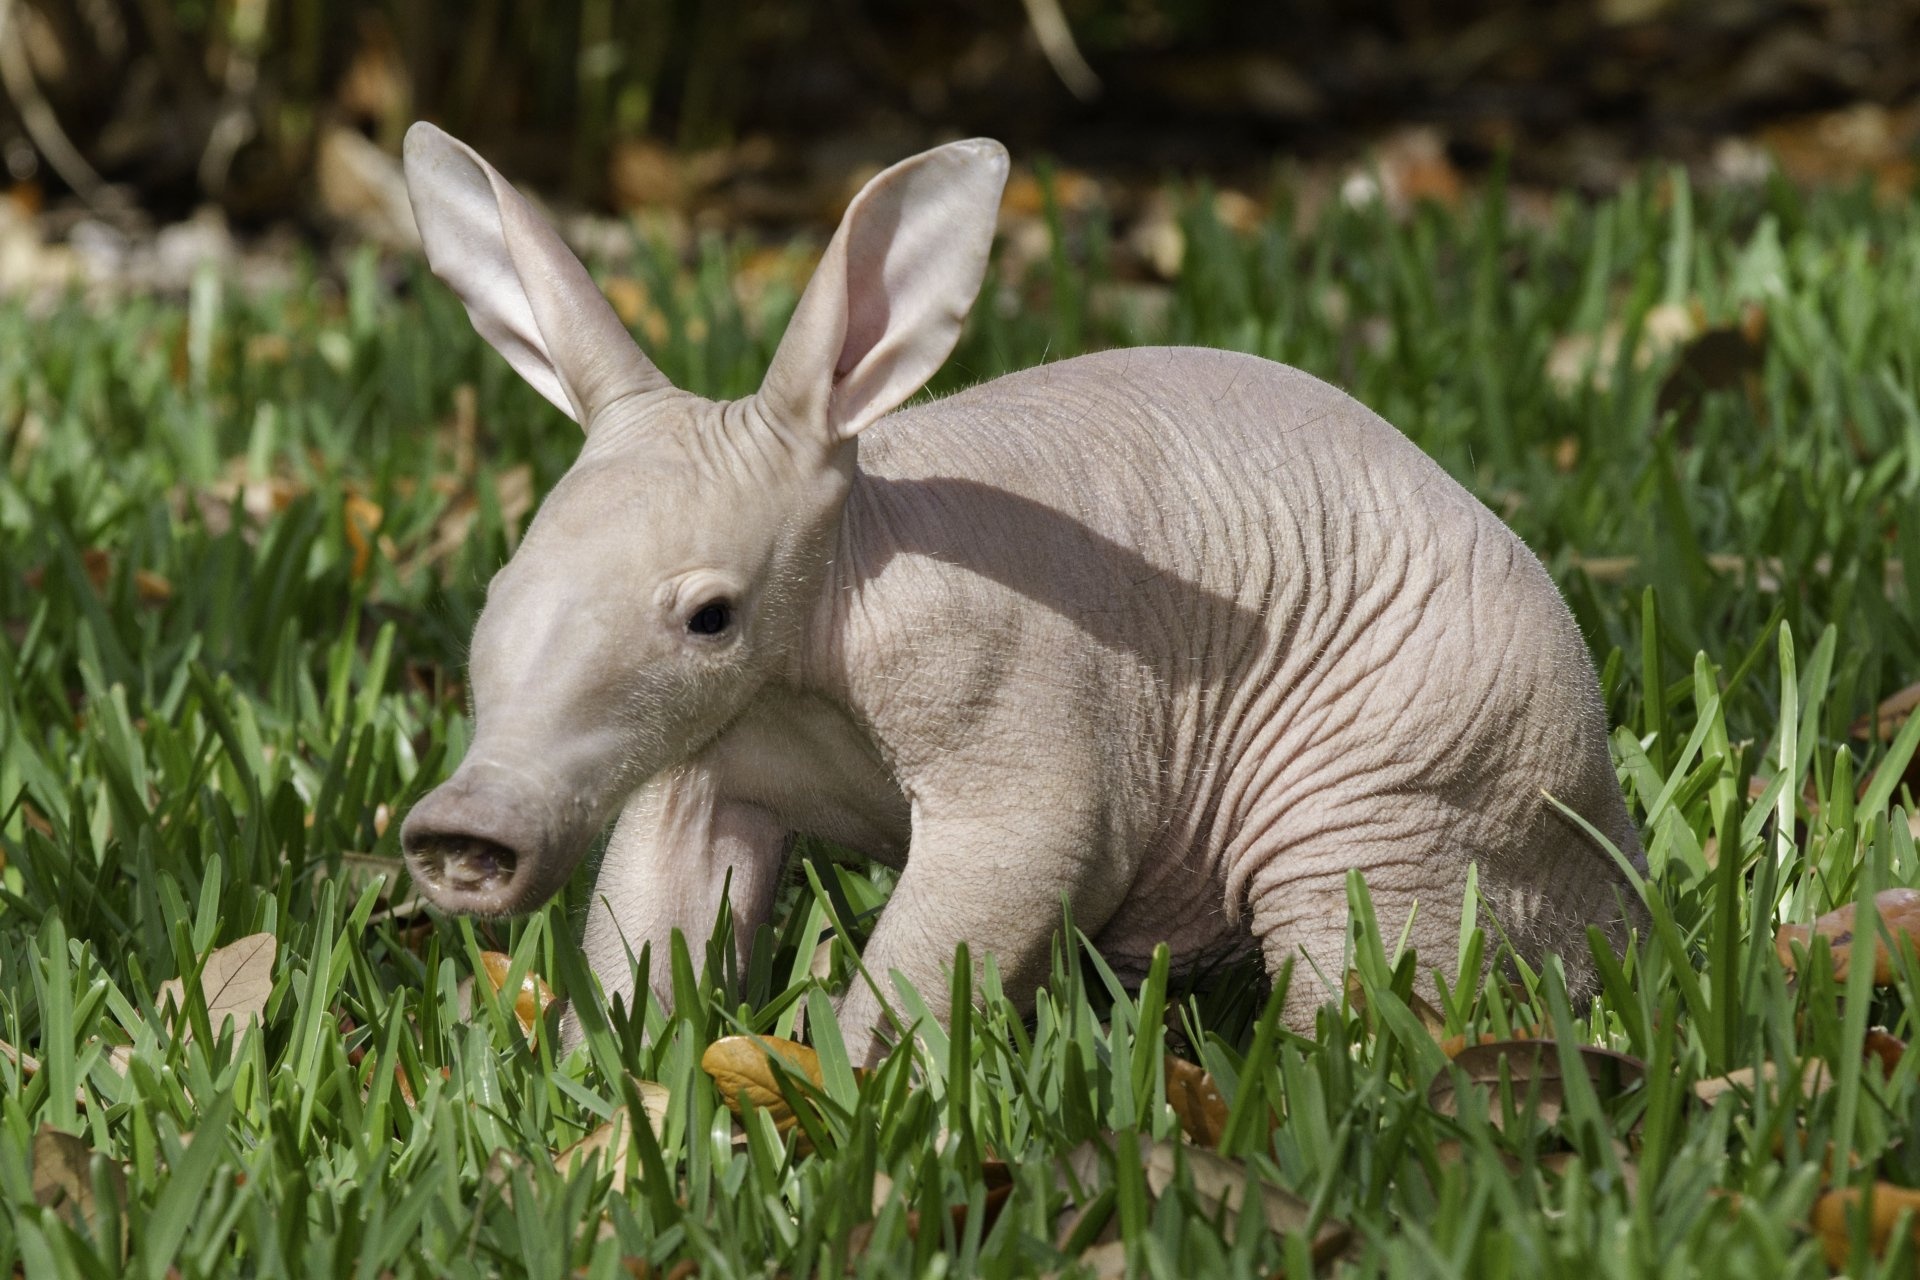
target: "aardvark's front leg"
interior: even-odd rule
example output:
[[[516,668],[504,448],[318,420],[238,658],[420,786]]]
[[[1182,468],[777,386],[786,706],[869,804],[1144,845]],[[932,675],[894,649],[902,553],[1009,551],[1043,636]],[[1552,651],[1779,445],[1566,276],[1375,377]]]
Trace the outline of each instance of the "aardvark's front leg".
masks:
[[[582,943],[586,956],[608,999],[632,1000],[636,958],[651,943],[650,973],[653,989],[664,1001],[670,995],[669,948],[672,930],[682,931],[697,966],[702,962],[731,873],[731,901],[735,944],[742,966],[757,927],[768,921],[790,833],[761,808],[718,797],[711,773],[697,764],[674,769],[650,781],[630,798],[616,822],[590,901]],[[571,1010],[562,1023],[564,1044],[577,1043],[581,1031]]]
[[[987,954],[994,956],[1004,991],[1023,1009],[1030,1008],[1036,988],[1049,972],[1051,940],[1062,922],[1061,895],[1070,897],[1077,927],[1093,935],[1107,922],[1125,895],[1125,877],[1104,862],[1108,844],[1093,813],[1055,795],[1036,795],[1031,775],[1016,777],[1011,769],[1007,776],[968,787],[966,795],[996,794],[1001,802],[991,809],[915,799],[909,860],[864,952],[862,963],[897,1012],[902,1009],[890,975],[896,972],[909,981],[943,1025],[950,1017],[950,971],[959,942],[967,942],[976,969]],[[843,1037],[856,1060],[876,1061],[885,1050],[881,1036],[898,1039],[871,987],[858,974],[837,1008]]]

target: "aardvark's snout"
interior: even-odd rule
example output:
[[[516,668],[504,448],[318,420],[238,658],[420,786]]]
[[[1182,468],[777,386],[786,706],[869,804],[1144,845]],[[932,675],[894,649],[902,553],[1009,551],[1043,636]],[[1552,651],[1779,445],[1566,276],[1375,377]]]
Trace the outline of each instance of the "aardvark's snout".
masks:
[[[401,839],[410,873],[429,901],[448,912],[493,916],[514,914],[535,908],[564,882],[567,867],[552,875],[553,834],[543,801],[482,766],[464,769],[418,802],[403,824]]]
[[[411,837],[406,847],[411,869],[416,879],[434,889],[461,894],[498,893],[511,883],[518,857],[513,849],[484,837],[454,833],[428,832]]]

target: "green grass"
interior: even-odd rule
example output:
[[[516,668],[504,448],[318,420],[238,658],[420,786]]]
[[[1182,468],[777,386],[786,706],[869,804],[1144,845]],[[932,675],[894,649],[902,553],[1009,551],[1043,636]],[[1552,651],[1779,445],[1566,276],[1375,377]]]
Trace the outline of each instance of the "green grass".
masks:
[[[1907,790],[1919,716],[1896,742],[1851,738],[1851,722],[1920,671],[1920,207],[1879,207],[1863,195],[1692,194],[1652,180],[1595,209],[1566,201],[1545,225],[1510,228],[1496,198],[1455,215],[1335,211],[1315,231],[1239,237],[1195,213],[1184,273],[1150,328],[1111,303],[1101,220],[1062,226],[1055,260],[978,310],[941,388],[1094,346],[1166,340],[1250,349],[1322,373],[1381,411],[1509,518],[1556,572],[1600,663],[1622,781],[1648,837],[1655,922],[1587,1013],[1569,1009],[1553,967],[1518,984],[1474,977],[1500,940],[1470,928],[1458,954],[1417,958],[1443,975],[1447,1032],[1550,1028],[1566,1077],[1558,1121],[1511,1117],[1462,1082],[1456,1116],[1429,1101],[1443,1058],[1408,999],[1415,962],[1378,935],[1357,885],[1354,961],[1368,1012],[1325,1010],[1312,1042],[1283,1033],[1244,977],[1195,992],[1157,976],[1128,993],[1068,934],[1032,1022],[1001,1000],[989,964],[966,1017],[856,1081],[807,964],[832,921],[839,981],[887,881],[809,850],[745,973],[668,953],[678,1010],[601,1011],[586,989],[566,904],[490,929],[394,911],[405,893],[366,874],[397,854],[397,815],[465,749],[460,659],[488,577],[510,551],[515,466],[542,492],[570,462],[575,432],[480,346],[445,290],[363,259],[344,287],[248,301],[205,281],[189,301],[0,308],[0,1040],[39,1060],[28,1072],[0,1053],[0,1265],[40,1274],[622,1275],[690,1260],[706,1275],[1055,1272],[1111,1219],[1135,1270],[1164,1276],[1306,1274],[1308,1235],[1225,1220],[1184,1159],[1158,1195],[1132,1139],[1177,1137],[1160,1058],[1170,1019],[1231,1104],[1224,1153],[1353,1234],[1336,1268],[1411,1275],[1826,1274],[1807,1216],[1827,1174],[1920,1185],[1920,1056],[1862,1065],[1870,1025],[1909,1040],[1920,971],[1909,948],[1894,986],[1785,975],[1771,948],[1775,925],[1920,879]],[[719,396],[751,390],[795,294],[783,277],[745,315],[728,288],[737,248],[710,242],[688,264],[646,247],[629,266],[670,335],[654,354],[682,384]],[[698,1061],[711,1038],[741,1030],[787,1035],[803,1005],[826,1068],[820,1090],[789,1083],[812,1154],[754,1113],[741,1139]],[[278,944],[261,1027],[219,1032],[189,986],[190,1037],[168,1034],[155,991],[223,943],[265,930]],[[1693,304],[1716,329],[1763,309],[1765,344],[1727,389],[1677,399],[1676,356],[1630,358],[1653,307]],[[490,946],[585,1004],[589,1045],[563,1062],[483,993],[465,1015],[458,986]],[[597,1164],[562,1177],[552,1156],[637,1099],[632,1078],[662,1083],[672,1099],[661,1135],[637,1130],[622,1191]],[[82,1139],[96,1216],[37,1205],[27,1162],[43,1125]],[[1693,1082],[1745,1068],[1820,1062],[1835,1086],[1809,1100],[1766,1086],[1699,1103]],[[1626,354],[1562,392],[1545,371],[1557,341],[1618,324]],[[1091,1213],[1070,1253],[1057,1249],[1058,1159],[1090,1139]],[[1578,1066],[1583,1042],[1644,1061],[1639,1083],[1600,1088]],[[348,494],[383,513],[364,572],[356,574]],[[276,478],[281,501],[250,515],[221,483]],[[983,1161],[1000,1160],[1013,1189],[989,1231]],[[423,556],[452,508],[473,522],[439,559]],[[1912,1249],[1854,1265],[1908,1275]],[[458,426],[461,385],[480,406],[470,432]],[[874,1216],[875,1174],[896,1193]]]

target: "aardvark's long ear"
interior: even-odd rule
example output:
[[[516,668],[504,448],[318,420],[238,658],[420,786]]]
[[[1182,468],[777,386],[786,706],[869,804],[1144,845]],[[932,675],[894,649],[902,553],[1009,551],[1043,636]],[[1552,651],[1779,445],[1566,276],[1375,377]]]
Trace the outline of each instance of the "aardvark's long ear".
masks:
[[[629,395],[670,385],[639,348],[578,260],[526,200],[473,150],[429,123],[413,124],[404,141],[404,164],[409,193],[430,266],[461,298],[477,331],[543,396],[586,428],[604,407]]]
[[[1009,162],[1003,146],[988,139],[948,144],[898,163],[873,179],[852,202],[803,295],[761,388],[761,401],[777,423],[799,431],[822,433],[830,440],[847,440],[914,394],[949,356],[982,281]]]

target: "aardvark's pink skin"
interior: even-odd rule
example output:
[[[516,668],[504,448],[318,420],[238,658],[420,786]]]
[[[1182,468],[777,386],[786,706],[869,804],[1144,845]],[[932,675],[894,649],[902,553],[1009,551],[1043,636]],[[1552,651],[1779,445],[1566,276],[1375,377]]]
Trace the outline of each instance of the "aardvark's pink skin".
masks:
[[[895,165],[862,190],[826,251],[756,396],[719,404],[673,388],[639,350],[580,265],[523,198],[469,148],[424,124],[407,137],[407,176],[429,258],[494,348],[587,432],[583,450],[493,584],[470,650],[476,736],[465,761],[409,814],[403,840],[418,883],[444,909],[497,915],[533,909],[558,889],[609,819],[618,815],[586,923],[585,949],[609,993],[629,992],[632,954],[681,928],[700,955],[730,870],[736,938],[744,944],[766,918],[793,833],[816,833],[903,870],[864,956],[873,975],[904,974],[942,1017],[956,943],[995,957],[1007,991],[1030,1002],[1068,895],[1076,921],[1111,959],[1139,966],[1162,939],[1187,963],[1257,940],[1270,970],[1299,957],[1288,1019],[1302,1028],[1343,969],[1347,872],[1363,872],[1388,939],[1406,924],[1426,966],[1452,966],[1468,867],[1476,863],[1486,910],[1531,962],[1558,953],[1576,994],[1593,987],[1586,926],[1625,938],[1624,882],[1611,859],[1548,799],[1579,812],[1632,859],[1642,856],[1611,768],[1594,672],[1570,614],[1535,558],[1495,517],[1382,419],[1322,381],[1262,359],[1203,349],[1133,349],[1064,360],[898,412],[947,357],[982,279],[1008,161],[995,142],[956,142]],[[846,1036],[871,1051],[883,1016],[876,992],[858,982],[839,1006]]]

